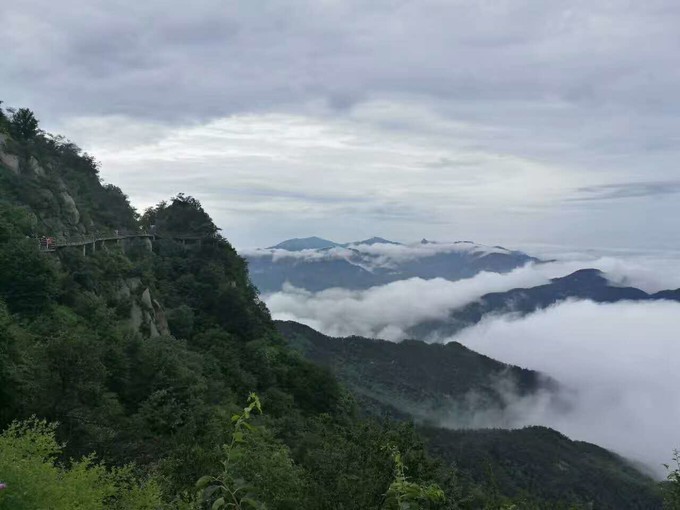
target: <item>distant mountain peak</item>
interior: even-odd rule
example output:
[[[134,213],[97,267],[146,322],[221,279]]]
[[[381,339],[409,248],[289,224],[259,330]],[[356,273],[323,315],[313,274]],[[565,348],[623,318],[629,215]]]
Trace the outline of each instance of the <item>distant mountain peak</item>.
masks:
[[[380,237],[375,236],[361,241],[357,241],[347,244],[350,245],[365,245],[384,244],[397,245],[401,245],[401,243],[396,242],[385,239]]]
[[[276,245],[268,247],[267,249],[281,249],[289,251],[299,251],[309,249],[315,250],[332,248],[340,245],[332,241],[315,236],[312,237],[288,239]]]
[[[562,277],[552,279],[552,282],[557,283],[578,283],[582,284],[586,283],[603,285],[601,284],[609,285],[609,281],[601,270],[592,268],[584,268],[586,269],[581,269]]]

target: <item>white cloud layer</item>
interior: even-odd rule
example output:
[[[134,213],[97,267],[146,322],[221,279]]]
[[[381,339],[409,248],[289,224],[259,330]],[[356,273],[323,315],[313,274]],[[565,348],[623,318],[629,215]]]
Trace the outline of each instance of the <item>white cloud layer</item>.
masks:
[[[470,255],[474,257],[481,257],[491,254],[509,254],[510,250],[497,246],[488,246],[466,241],[456,242],[421,242],[406,244],[397,244],[381,243],[367,244],[353,243],[347,246],[340,246],[327,249],[306,249],[293,251],[277,248],[247,250],[240,250],[241,255],[252,257],[271,256],[273,262],[288,258],[309,261],[332,260],[350,260],[367,268],[392,268],[402,263],[447,253],[458,253]]]
[[[287,286],[281,291],[262,296],[275,319],[298,321],[332,336],[354,335],[399,340],[406,338],[405,330],[424,321],[444,318],[453,310],[474,301],[487,293],[546,284],[552,278],[564,276],[584,267],[601,269],[613,285],[634,286],[651,293],[659,290],[680,288],[680,259],[669,256],[665,257],[645,255],[637,257],[619,258],[610,256],[586,259],[582,257],[542,264],[529,264],[505,274],[484,272],[470,278],[453,282],[442,279],[425,280],[413,278],[363,290],[331,289],[314,292]]]
[[[563,303],[520,319],[494,318],[462,332],[453,339],[479,352],[505,362],[541,371],[556,379],[563,386],[558,405],[545,395],[522,399],[510,398],[510,408],[503,417],[480,414],[477,424],[498,425],[500,420],[507,426],[518,427],[537,424],[552,427],[574,439],[589,441],[643,463],[660,476],[664,472],[661,464],[669,460],[673,450],[680,447],[680,399],[677,392],[680,387],[680,343],[677,338],[680,327],[680,303],[667,302],[598,304],[583,301]]]

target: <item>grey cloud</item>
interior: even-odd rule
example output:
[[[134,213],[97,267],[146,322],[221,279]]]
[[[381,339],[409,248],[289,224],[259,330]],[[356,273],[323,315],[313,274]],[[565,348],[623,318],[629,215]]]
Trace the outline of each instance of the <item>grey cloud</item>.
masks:
[[[356,196],[345,194],[328,194],[320,193],[287,191],[262,185],[255,187],[248,187],[236,186],[206,190],[204,194],[208,196],[212,195],[216,198],[230,198],[234,197],[241,201],[247,201],[253,199],[274,199],[272,200],[303,202],[327,205],[332,208],[334,204],[369,204],[371,200],[367,197]]]
[[[372,205],[366,208],[363,212],[368,217],[381,220],[395,220],[395,221],[433,224],[446,224],[445,220],[437,217],[432,211],[423,210],[404,203],[387,202],[381,205]],[[348,212],[358,212],[355,210]]]
[[[468,167],[474,167],[479,165],[481,163],[479,161],[469,160],[455,160],[446,157],[442,157],[437,160],[424,162],[423,166],[431,168],[445,168]]]
[[[425,168],[453,173],[464,164],[444,149],[449,145],[459,149],[519,158],[561,168],[567,178],[574,174],[574,182],[553,182],[565,192],[580,187],[591,174],[594,187],[612,181],[653,183],[678,180],[680,120],[677,91],[680,87],[680,68],[676,65],[680,11],[673,0],[590,2],[574,0],[558,3],[531,0],[488,2],[425,0],[421,2],[349,0],[265,0],[256,2],[200,0],[188,5],[174,1],[67,1],[30,0],[6,4],[0,12],[0,47],[8,49],[1,60],[2,98],[7,104],[34,108],[48,130],[60,130],[76,117],[126,119],[130,125],[158,125],[182,129],[229,115],[283,113],[324,121],[342,119],[358,130],[380,132],[381,137],[410,137],[415,148],[437,140],[439,149],[421,157]],[[571,233],[591,224],[605,226],[609,217],[620,217],[614,210],[586,222],[570,211],[546,215],[537,226],[524,227],[526,219],[517,217],[483,235],[518,234],[523,230],[548,236],[558,230]],[[431,188],[442,196],[428,201],[435,210],[451,189],[449,204],[477,203],[478,187],[459,194],[455,190],[484,180],[486,172],[470,165],[468,175],[449,187],[439,185],[441,174],[432,179]],[[396,206],[379,204],[371,218],[388,218],[393,223],[407,217],[412,195],[410,188],[395,200]],[[659,188],[582,191],[579,198],[653,195]],[[493,214],[478,210],[457,217],[468,238],[481,231],[479,214]],[[419,207],[417,220],[430,220],[441,236],[446,226],[443,213],[424,214]],[[365,107],[376,102],[394,105],[391,109],[366,114]],[[635,211],[636,217],[656,215],[655,203]],[[187,176],[179,189],[206,189]],[[168,171],[186,175],[187,162],[168,166]],[[595,215],[596,200],[580,200],[582,207]],[[408,106],[414,104],[437,115],[421,116]],[[350,183],[340,183],[348,193],[361,193]],[[132,197],[146,205],[151,193]],[[131,180],[118,183],[126,189],[138,186]],[[158,172],[158,165],[143,166],[149,173]],[[446,122],[457,123],[463,127],[453,130]],[[635,239],[634,233],[627,233],[625,243]],[[564,206],[561,196],[552,202]],[[519,189],[518,182],[504,189]],[[385,189],[395,184],[384,180]],[[293,163],[285,171],[295,172]]]
[[[680,181],[656,181],[654,182],[642,182],[611,184],[595,186],[582,187],[576,190],[579,196],[569,198],[572,201],[594,201],[645,197],[680,193]]]
[[[577,2],[557,5],[536,1],[493,4],[429,1],[416,4],[397,2],[318,2],[298,0],[284,3],[271,1],[254,3],[205,1],[193,3],[190,12],[178,2],[91,2],[74,17],[77,2],[57,7],[45,1],[15,3],[4,9],[3,26],[30,22],[46,33],[36,40],[11,31],[2,41],[41,60],[49,82],[63,84],[61,110],[70,113],[78,106],[68,95],[78,91],[80,100],[102,113],[154,114],[142,105],[152,103],[158,108],[154,115],[175,118],[220,115],[260,106],[325,98],[342,107],[366,95],[401,93],[435,96],[451,104],[472,100],[499,102],[525,100],[539,105],[553,96],[576,104],[619,105],[626,103],[648,108],[652,96],[659,107],[676,107],[669,94],[678,77],[660,66],[673,60],[673,54],[655,51],[671,39],[678,12],[616,2],[601,7]],[[21,76],[36,63],[11,57],[5,65],[11,76]],[[653,31],[657,48],[637,44]],[[110,83],[97,79],[103,71]],[[10,88],[26,85],[10,80]],[[91,83],[101,87],[90,91]]]

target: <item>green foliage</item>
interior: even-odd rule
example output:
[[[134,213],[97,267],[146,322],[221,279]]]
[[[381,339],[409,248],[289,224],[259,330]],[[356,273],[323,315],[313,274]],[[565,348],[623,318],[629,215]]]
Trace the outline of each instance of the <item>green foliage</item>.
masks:
[[[267,309],[259,300],[255,289],[248,279],[246,263],[226,241],[219,239],[188,249],[171,240],[162,239],[154,243],[154,251],[157,256],[152,259],[153,276],[158,282],[158,290],[164,304],[170,310],[181,309],[182,318],[173,312],[169,318],[177,328],[179,319],[181,331],[172,331],[179,336],[191,335],[213,328],[220,328],[241,339],[255,339],[271,333],[273,329]],[[192,327],[187,329],[188,315],[192,315]]]
[[[39,128],[39,123],[33,112],[27,108],[20,108],[19,110],[13,111],[9,120],[9,132],[15,139],[26,142],[31,140],[37,136],[40,131]]]
[[[676,450],[675,449],[673,457],[673,466],[665,465],[665,466],[668,471],[667,482],[663,484],[664,502],[664,508],[668,510],[680,510],[680,451]]]
[[[394,445],[386,449],[388,449],[394,461],[394,479],[390,485],[386,494],[385,509],[408,510],[414,510],[424,508],[435,508],[440,504],[446,501],[445,495],[441,488],[436,484],[419,484],[408,480],[406,474],[406,468],[400,452]]]
[[[179,338],[191,338],[194,328],[194,312],[188,305],[180,305],[179,306],[168,311],[168,321],[171,332]]]
[[[0,202],[0,243],[5,243],[11,240],[15,240],[35,236],[37,229],[37,217],[26,207],[22,207]]]
[[[199,201],[192,197],[181,193],[171,199],[170,204],[162,202],[155,207],[147,209],[141,219],[141,223],[145,228],[150,229],[154,226],[157,232],[161,234],[212,237],[216,235],[219,230],[202,207]]]
[[[20,313],[36,313],[46,308],[53,300],[58,292],[58,274],[54,261],[39,252],[36,240],[26,239],[17,239],[0,244],[0,298],[6,302],[10,311]]]
[[[277,321],[275,325],[291,346],[316,363],[330,368],[343,383],[356,394],[366,411],[379,416],[386,412],[395,417],[405,417],[432,422],[441,418],[448,419],[447,413],[455,413],[457,420],[461,418],[470,402],[469,395],[476,395],[475,404],[502,407],[503,399],[500,381],[506,381],[520,395],[535,391],[540,386],[539,373],[510,366],[477,353],[456,342],[445,344],[429,344],[420,341],[408,340],[398,343],[359,337],[338,339],[325,336],[304,325],[292,322]]]
[[[37,223],[36,217],[26,208],[0,202],[0,299],[5,300],[11,312],[34,312],[44,309],[51,300],[56,296],[58,289],[57,269],[53,261],[38,252],[38,241],[29,237],[34,235]]]
[[[450,464],[455,464],[464,476],[482,486],[488,500],[497,508],[509,503],[516,503],[522,508],[529,506],[529,502],[543,507],[556,508],[587,507],[592,504],[597,508],[626,508],[637,509],[658,508],[662,501],[653,480],[641,474],[624,459],[604,449],[591,444],[572,440],[553,430],[543,427],[530,427],[514,430],[486,429],[478,430],[449,430],[422,426],[419,431],[427,438],[430,452]]]
[[[15,417],[18,403],[17,399],[15,382],[14,365],[8,360],[16,360],[20,357],[17,348],[17,342],[14,324],[5,303],[0,298],[0,424],[9,422]]]
[[[62,450],[55,437],[56,425],[33,419],[25,422],[14,422],[0,436],[0,475],[6,486],[0,493],[0,510],[33,510],[39,508],[48,508],[52,510],[92,510],[103,509],[126,510],[155,510],[161,506],[160,494],[157,485],[151,480],[141,484],[135,478],[131,467],[108,470],[89,456],[74,462],[68,467],[59,466],[54,462]]]
[[[262,407],[258,396],[252,392],[248,398],[248,405],[238,414],[234,414],[231,419],[233,429],[230,442],[223,447],[224,459],[222,463],[223,468],[220,474],[216,476],[207,475],[198,480],[197,487],[202,490],[200,499],[212,509],[229,508],[238,510],[271,508],[292,509],[298,508],[303,491],[300,468],[294,465],[287,448],[274,440],[263,428],[250,424],[251,414],[255,411],[262,413]]]

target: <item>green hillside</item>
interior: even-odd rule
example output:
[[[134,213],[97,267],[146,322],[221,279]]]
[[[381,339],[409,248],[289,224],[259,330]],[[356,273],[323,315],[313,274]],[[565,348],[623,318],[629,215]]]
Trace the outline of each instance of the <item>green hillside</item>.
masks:
[[[624,459],[596,445],[572,440],[553,430],[542,427],[529,427],[518,430],[450,430],[426,427],[418,430],[428,439],[430,453],[458,466],[460,470],[473,479],[484,479],[488,481],[487,495],[499,494],[510,495],[515,501],[523,501],[519,508],[545,507],[557,508],[566,502],[599,509],[645,509],[659,507],[657,489]]]
[[[427,438],[430,453],[450,465],[458,467],[463,478],[483,486],[486,495],[509,495],[522,504],[521,508],[554,508],[560,505],[592,505],[596,508],[659,508],[657,489],[651,480],[639,472],[627,461],[602,448],[583,442],[572,441],[555,431],[541,427],[531,427],[520,430],[470,430],[467,419],[476,410],[503,409],[502,392],[511,388],[514,394],[525,395],[541,389],[549,391],[556,388],[556,383],[536,372],[504,364],[474,352],[455,342],[444,345],[411,340],[398,343],[357,337],[331,338],[299,323],[278,321],[276,325],[291,346],[316,363],[329,367],[355,395],[368,415],[386,414],[394,418],[418,421],[418,431]],[[436,427],[441,422],[458,424],[461,429],[455,431]]]
[[[478,408],[501,408],[505,405],[503,395],[509,391],[519,395],[525,395],[541,389],[549,390],[555,386],[555,382],[537,372],[505,364],[479,354],[455,342],[445,344],[429,344],[419,341],[408,340],[398,343],[359,337],[351,337],[340,339],[328,337],[304,325],[290,321],[276,321],[277,328],[293,347],[313,362],[330,368],[347,387],[375,414],[386,412],[403,413],[422,422],[459,421],[461,425],[469,425],[463,421]]]

